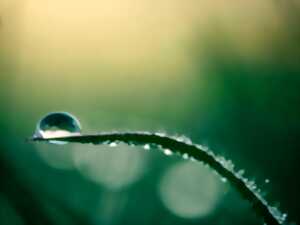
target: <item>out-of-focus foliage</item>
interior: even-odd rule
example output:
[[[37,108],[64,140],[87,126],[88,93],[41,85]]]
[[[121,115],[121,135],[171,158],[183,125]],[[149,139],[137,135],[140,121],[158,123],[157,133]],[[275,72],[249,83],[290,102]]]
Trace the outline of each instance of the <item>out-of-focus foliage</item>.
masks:
[[[121,146],[108,150],[104,147],[75,145],[56,146],[27,143],[23,140],[34,132],[36,122],[48,112],[62,110],[71,112],[80,119],[84,133],[117,130],[134,130],[165,131],[171,134],[186,134],[196,142],[208,145],[217,153],[232,159],[238,168],[245,169],[248,177],[253,177],[268,194],[270,200],[280,202],[281,209],[288,212],[292,220],[300,222],[298,204],[300,184],[296,176],[299,170],[300,98],[300,22],[299,1],[294,0],[282,1],[236,1],[147,1],[120,0],[106,1],[73,1],[1,0],[0,5],[0,116],[0,224],[221,224],[257,224],[258,220],[247,203],[226,184],[220,182],[216,185],[217,176],[204,170],[195,171],[192,165],[183,166],[180,157],[167,157],[160,153]]]

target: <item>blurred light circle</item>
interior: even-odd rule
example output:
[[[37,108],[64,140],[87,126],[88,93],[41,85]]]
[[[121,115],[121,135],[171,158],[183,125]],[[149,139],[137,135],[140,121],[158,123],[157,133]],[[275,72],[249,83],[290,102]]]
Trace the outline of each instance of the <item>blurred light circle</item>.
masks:
[[[113,147],[105,146],[95,146],[89,145],[81,146],[79,144],[74,153],[74,163],[79,172],[84,176],[89,179],[112,190],[117,190],[121,189],[130,185],[136,181],[140,178],[144,171],[144,167],[145,161],[144,156],[142,151],[135,149],[135,147],[130,147],[126,145],[118,145]]]
[[[212,212],[220,198],[221,187],[224,187],[219,178],[212,173],[210,169],[199,163],[193,162],[181,162],[174,165],[165,172],[159,184],[159,193],[162,201],[166,208],[176,215],[183,218],[197,218],[204,217]]]
[[[65,170],[74,168],[73,161],[73,147],[76,146],[72,144],[64,145],[57,145],[46,143],[39,143],[35,145],[37,149],[37,152],[42,159],[50,166],[57,169],[65,169]]]

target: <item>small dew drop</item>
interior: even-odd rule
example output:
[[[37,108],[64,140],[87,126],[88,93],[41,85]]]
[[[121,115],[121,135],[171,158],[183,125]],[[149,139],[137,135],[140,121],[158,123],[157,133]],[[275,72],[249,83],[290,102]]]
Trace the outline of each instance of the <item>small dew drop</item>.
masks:
[[[270,183],[270,180],[269,179],[265,179],[265,183]]]
[[[81,126],[79,120],[74,116],[69,113],[65,112],[54,112],[48,114],[39,121],[37,125],[36,130],[33,136],[35,137],[44,138],[48,138],[65,137],[69,136],[80,135],[81,133]],[[65,144],[68,142],[58,141],[49,141],[50,143],[57,144]]]
[[[278,208],[274,206],[270,206],[268,207],[270,212],[271,212],[273,216],[277,218],[279,220],[280,224],[282,224],[286,221],[287,217],[287,214],[285,213],[280,212]]]
[[[189,157],[190,156],[186,153],[185,153],[182,155],[183,159],[188,159]]]
[[[155,135],[162,137],[166,137],[166,134],[162,132],[156,132]]]
[[[245,172],[245,170],[239,170],[236,174],[236,175],[238,178],[242,178]]]
[[[221,180],[223,183],[226,183],[227,181],[228,180],[224,177],[222,177]]]
[[[164,149],[164,154],[168,156],[172,155],[174,153],[169,149]]]
[[[209,152],[209,148],[208,147],[204,145],[196,144],[196,147],[204,151]]]
[[[111,147],[117,147],[118,144],[116,142],[112,142],[108,145]]]
[[[150,150],[150,145],[148,144],[146,144],[142,147],[146,150]]]
[[[192,162],[196,162],[197,161],[194,157],[190,157],[190,159]]]
[[[192,144],[192,141],[187,137],[182,135],[180,136],[175,137],[176,140],[180,142],[182,142],[188,144]]]
[[[256,182],[249,180],[251,181],[247,181],[246,184],[246,186],[253,191],[257,189],[257,187],[255,183]]]

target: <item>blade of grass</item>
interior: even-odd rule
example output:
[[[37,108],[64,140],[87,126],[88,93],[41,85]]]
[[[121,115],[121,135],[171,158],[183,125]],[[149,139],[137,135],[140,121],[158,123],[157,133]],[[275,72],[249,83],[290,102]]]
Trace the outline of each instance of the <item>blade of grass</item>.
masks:
[[[222,157],[217,156],[211,151],[200,145],[194,144],[190,141],[186,141],[182,139],[165,135],[161,133],[139,132],[112,132],[108,133],[101,133],[93,135],[80,135],[64,137],[47,138],[34,137],[29,139],[32,141],[58,141],[78,143],[82,143],[102,144],[116,142],[123,142],[132,145],[147,145],[145,144],[155,145],[163,149],[169,149],[173,152],[183,155],[188,155],[189,157],[206,164],[224,178],[247,200],[251,203],[254,210],[257,214],[261,216],[265,223],[271,225],[277,225],[285,223],[287,215],[280,212],[277,208],[270,205],[268,203],[261,195],[254,182],[247,179],[240,173],[235,171],[232,163]]]

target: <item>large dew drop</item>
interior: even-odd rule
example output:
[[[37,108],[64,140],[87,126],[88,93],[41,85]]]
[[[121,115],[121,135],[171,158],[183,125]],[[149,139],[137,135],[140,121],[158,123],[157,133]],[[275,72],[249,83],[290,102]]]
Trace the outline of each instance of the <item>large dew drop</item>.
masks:
[[[38,122],[34,136],[35,137],[45,138],[64,137],[69,136],[80,135],[81,133],[81,128],[79,120],[75,117],[69,113],[65,112],[54,112],[48,114],[44,117]],[[67,142],[57,141],[50,141],[50,143],[59,144],[64,144]]]

